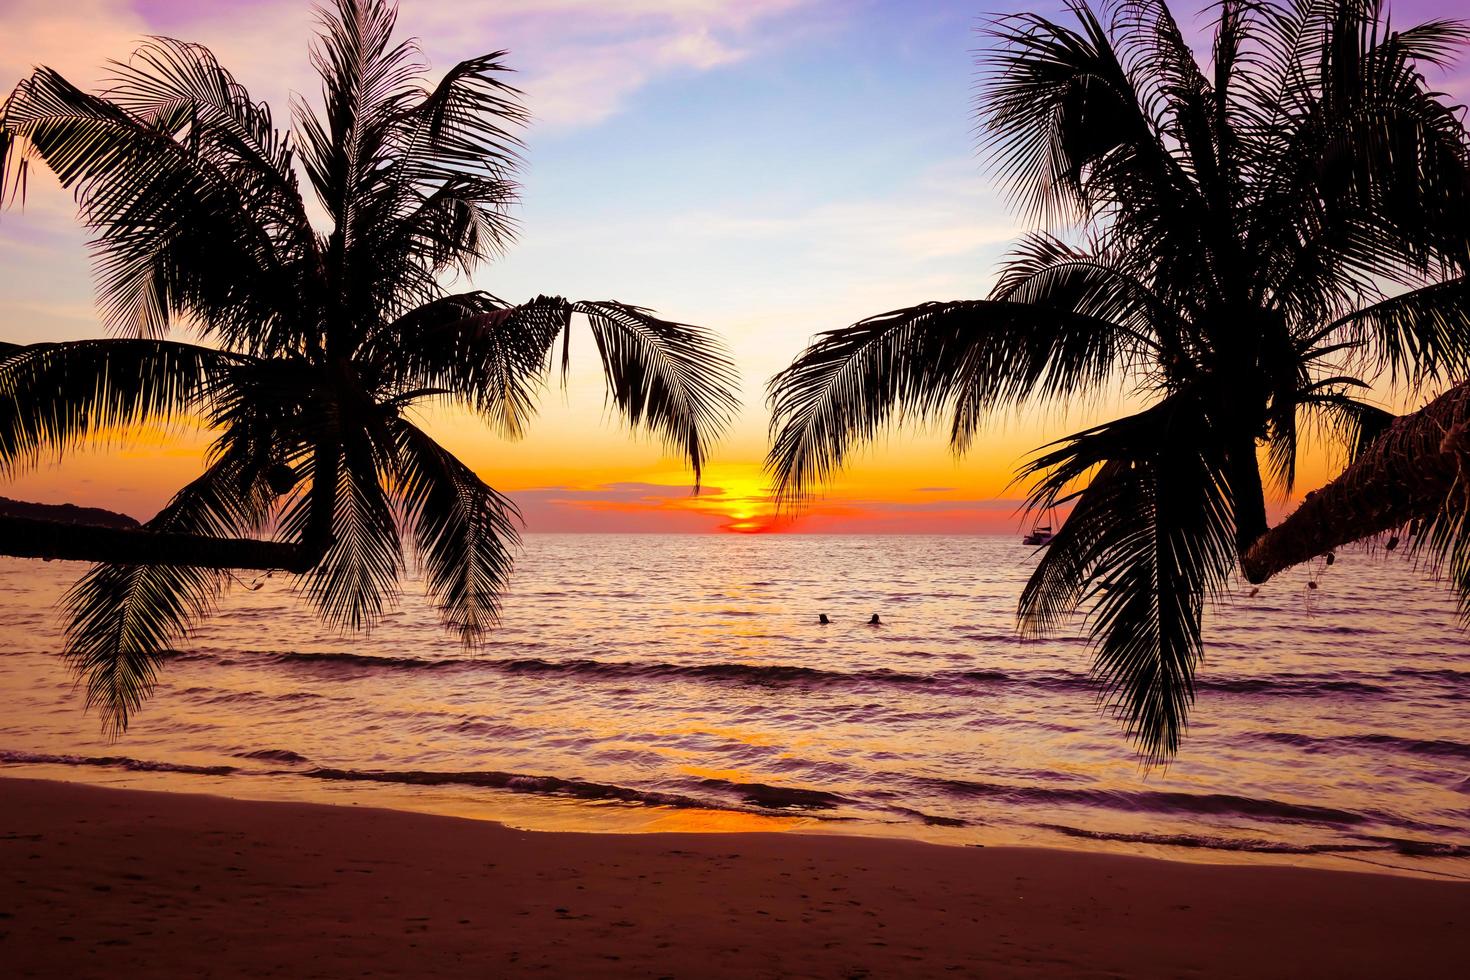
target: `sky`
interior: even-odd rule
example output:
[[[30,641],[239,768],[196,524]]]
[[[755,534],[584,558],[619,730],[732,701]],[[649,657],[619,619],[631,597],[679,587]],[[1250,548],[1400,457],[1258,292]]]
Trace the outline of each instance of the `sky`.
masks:
[[[1083,405],[1033,406],[994,420],[966,457],[956,460],[938,431],[894,430],[864,453],[795,521],[773,521],[761,464],[768,439],[765,385],[817,332],[917,302],[984,297],[1010,242],[1029,228],[1003,200],[976,152],[972,109],[976,31],[988,13],[1057,7],[995,0],[618,0],[402,0],[399,22],[439,71],[466,57],[506,48],[532,115],[516,247],[467,284],[515,300],[543,293],[636,303],[671,319],[708,325],[726,337],[740,370],[744,408],[714,452],[700,496],[691,495],[688,470],[648,438],[628,433],[609,412],[588,334],[573,335],[574,370],[566,390],[551,386],[525,440],[510,443],[470,416],[442,411],[425,420],[434,435],[523,508],[529,531],[745,531],[962,533],[1013,531],[1022,523],[1014,469],[1037,446],[1123,409],[1120,397]],[[7,88],[37,64],[53,66],[82,87],[97,88],[109,58],[125,58],[142,35],[164,34],[209,45],[253,95],[285,118],[289,94],[319,92],[306,57],[315,15],[304,0],[0,0],[0,86]],[[0,340],[27,342],[100,336],[84,232],[67,193],[34,180],[25,206],[0,214]],[[206,436],[188,429],[146,434],[67,457],[0,485],[0,495],[107,507],[146,519],[198,471]],[[1300,490],[1325,483],[1337,460],[1318,450],[1304,460]],[[1416,0],[1393,7],[1405,21],[1434,14],[1437,4]],[[1470,94],[1470,74],[1435,80],[1461,102]]]

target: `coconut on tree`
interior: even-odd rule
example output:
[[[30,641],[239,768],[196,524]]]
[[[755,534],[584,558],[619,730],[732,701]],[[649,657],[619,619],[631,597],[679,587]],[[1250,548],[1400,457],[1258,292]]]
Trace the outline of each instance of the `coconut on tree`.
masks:
[[[0,114],[0,192],[13,200],[24,191],[28,168],[43,164],[74,194],[92,239],[101,309],[113,339],[0,347],[0,475],[105,434],[198,418],[216,434],[204,472],[140,530],[86,528],[0,517],[0,554],[96,561],[65,598],[66,657],[86,681],[87,700],[118,733],[152,688],[160,654],[212,608],[237,567],[298,572],[304,593],[331,625],[356,630],[371,627],[398,586],[407,537],[447,626],[472,643],[495,622],[520,523],[514,505],[412,421],[409,410],[436,401],[468,406],[508,437],[520,436],[574,323],[590,328],[616,409],[633,426],[654,433],[689,461],[697,481],[710,444],[736,406],[734,369],[719,340],[707,329],[661,320],[635,305],[544,296],[515,305],[483,291],[449,292],[449,275],[468,276],[511,243],[520,129],[527,117],[499,52],[461,62],[431,85],[413,41],[394,41],[396,7],[386,0],[340,0],[326,12],[311,57],[324,86],[321,112],[299,101],[290,133],[203,47],[166,38],[146,40],[94,96],[44,67],[19,84]],[[328,219],[325,229],[313,224],[300,176]],[[193,333],[197,344],[168,338],[175,328]]]
[[[1147,758],[1176,752],[1192,704],[1205,604],[1226,594],[1238,560],[1267,529],[1266,489],[1291,490],[1304,431],[1317,428],[1353,455],[1379,435],[1390,417],[1361,394],[1384,374],[1425,382],[1465,376],[1470,347],[1464,274],[1470,265],[1470,155],[1459,112],[1426,83],[1424,69],[1449,64],[1468,37],[1464,24],[1441,19],[1394,30],[1376,0],[1225,1],[1213,7],[1212,41],[1203,64],[1162,1],[1126,0],[1101,9],[1073,2],[1071,25],[1028,12],[990,24],[978,105],[984,150],[1019,207],[1039,228],[1016,243],[987,299],[925,303],[822,334],[770,383],[773,444],[767,464],[785,501],[802,501],[844,464],[852,450],[895,419],[943,419],[956,452],[963,452],[993,413],[1029,402],[1086,399],[1125,390],[1140,410],[1045,445],[1023,468],[1032,508],[1072,507],[1019,598],[1020,623],[1032,633],[1054,629],[1084,608],[1105,695]]]

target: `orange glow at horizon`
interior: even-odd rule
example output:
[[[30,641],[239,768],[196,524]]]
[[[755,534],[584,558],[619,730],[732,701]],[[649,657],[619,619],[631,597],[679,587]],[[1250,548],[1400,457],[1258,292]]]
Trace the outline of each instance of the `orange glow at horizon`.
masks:
[[[1011,485],[1015,467],[1029,449],[1047,440],[1040,428],[1006,432],[992,440],[980,440],[970,455],[956,461],[938,436],[896,434],[856,458],[835,481],[795,514],[777,507],[753,439],[734,447],[745,459],[718,460],[705,468],[702,491],[694,494],[690,472],[655,446],[608,425],[594,440],[559,417],[566,407],[557,406],[543,436],[534,429],[523,443],[500,440],[472,418],[436,417],[428,428],[496,488],[510,495],[524,511],[527,531],[724,533],[751,535],[781,533],[1012,533],[1028,523],[1019,503],[1025,489]],[[0,495],[39,502],[105,507],[145,520],[201,471],[209,442],[206,432],[179,429],[137,433],[55,458],[0,484]],[[1341,464],[1320,450],[1303,456],[1297,494],[1325,483]],[[1292,502],[1277,499],[1271,509],[1280,514]]]
[[[550,393],[523,441],[508,441],[466,411],[430,407],[416,420],[497,489],[509,494],[523,510],[528,531],[766,534],[773,533],[1012,533],[1030,524],[1020,508],[1025,489],[1012,483],[1017,468],[1036,447],[1094,421],[1130,410],[1110,403],[1065,415],[1042,408],[1000,421],[963,458],[955,459],[941,433],[895,430],[855,455],[834,481],[796,514],[777,509],[762,462],[766,438],[765,421],[751,405],[727,438],[716,444],[697,495],[688,468],[646,437],[631,434],[606,411],[601,378],[585,347],[566,394]],[[202,470],[210,434],[181,424],[167,430],[108,436],[102,443],[53,459],[0,485],[0,495],[41,502],[105,507],[145,520]],[[1342,460],[1316,446],[1302,456],[1297,495],[1327,482]],[[1291,503],[1275,498],[1272,512],[1283,513]]]

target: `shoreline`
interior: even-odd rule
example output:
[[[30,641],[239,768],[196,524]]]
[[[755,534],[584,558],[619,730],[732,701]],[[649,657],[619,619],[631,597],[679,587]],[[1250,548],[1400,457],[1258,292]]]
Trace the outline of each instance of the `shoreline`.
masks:
[[[1378,874],[1429,880],[1470,882],[1470,861],[1460,857],[1420,856],[1389,851],[1280,850],[1171,843],[1145,834],[1027,834],[1016,828],[934,824],[885,824],[850,818],[830,818],[801,809],[712,809],[631,804],[614,799],[582,798],[551,792],[528,792],[461,785],[395,787],[372,781],[294,781],[293,773],[224,775],[142,765],[136,769],[99,766],[83,773],[68,765],[0,763],[0,780],[29,780],[110,789],[187,796],[199,795],[249,803],[275,803],[357,808],[467,820],[535,834],[652,835],[713,833],[807,835],[918,843],[949,848],[1012,848],[1067,853],[1136,857],[1173,863],[1229,867],[1281,867]]]
[[[1453,655],[1463,640],[1441,604],[1400,601],[1379,612],[1363,597],[1409,588],[1407,573],[1350,574],[1283,634],[1280,596],[1223,621],[1190,748],[1164,770],[1142,767],[1113,722],[1088,701],[1092,688],[1071,639],[1013,643],[1011,545],[871,542],[797,544],[730,572],[690,542],[662,544],[647,562],[643,542],[616,535],[589,552],[570,542],[534,545],[493,651],[467,658],[425,604],[404,603],[387,631],[366,642],[330,636],[281,582],[243,593],[167,661],[156,695],[122,743],[104,739],[60,663],[53,606],[68,584],[68,569],[8,570],[0,584],[0,617],[7,621],[0,666],[15,715],[0,760],[16,762],[15,775],[133,788],[377,806],[494,820],[536,831],[777,829],[1153,856],[1175,861],[1307,866],[1470,878],[1470,821],[1455,708],[1470,696],[1470,675]],[[837,562],[864,573],[834,594],[820,569]],[[847,608],[837,632],[810,625],[812,610]],[[857,622],[891,599],[889,626],[878,632]],[[966,570],[973,558],[995,573],[977,593]],[[926,569],[918,579],[894,578],[902,568]]]
[[[486,821],[354,806],[250,801],[3,777],[0,788],[0,955],[16,975],[324,975],[453,973],[693,976],[827,976],[973,974],[1451,976],[1463,969],[1463,933],[1470,920],[1470,884],[1376,873],[1262,865],[1214,865],[1040,848],[954,847],[890,839],[803,833],[605,834],[518,831]]]

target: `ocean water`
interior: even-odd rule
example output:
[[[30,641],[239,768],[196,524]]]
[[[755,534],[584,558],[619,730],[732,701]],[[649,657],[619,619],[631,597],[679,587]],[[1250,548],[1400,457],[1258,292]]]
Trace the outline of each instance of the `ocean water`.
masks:
[[[494,819],[529,828],[615,831],[786,829],[920,838],[954,844],[1028,844],[1114,850],[1201,861],[1270,861],[1470,876],[1470,655],[1449,594],[1399,556],[1351,550],[1330,567],[1308,566],[1212,611],[1191,734],[1169,767],[1146,769],[1113,720],[1098,710],[1086,644],[1075,635],[1023,642],[1014,631],[1014,602],[1036,556],[1012,537],[529,535],[499,632],[474,656],[441,631],[414,581],[374,634],[340,637],[321,627],[284,578],[242,580],[205,625],[168,658],[157,693],[121,740],[105,741],[60,660],[56,601],[80,566],[0,559],[0,772],[125,786],[398,807]]]

